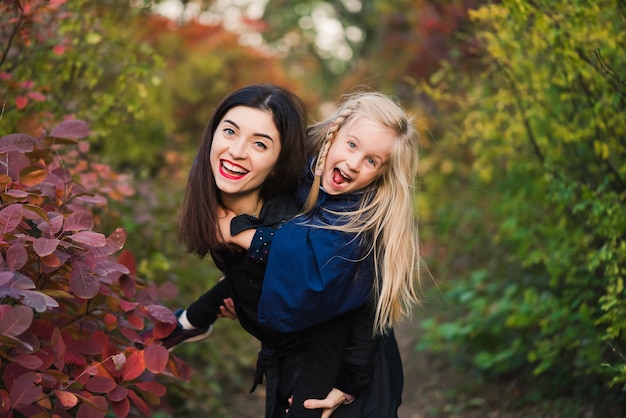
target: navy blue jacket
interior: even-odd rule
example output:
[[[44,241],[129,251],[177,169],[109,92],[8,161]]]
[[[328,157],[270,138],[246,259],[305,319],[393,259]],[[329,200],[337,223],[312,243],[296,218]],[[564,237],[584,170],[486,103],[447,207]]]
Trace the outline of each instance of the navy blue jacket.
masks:
[[[358,208],[363,194],[329,195],[321,189],[317,204],[311,213],[294,219],[275,232],[268,259],[258,311],[260,325],[274,332],[292,332],[302,330],[342,315],[371,302],[371,295],[374,277],[373,254],[362,249],[368,247],[365,236],[328,229],[324,225],[340,225],[345,222],[341,214]],[[297,200],[303,200],[311,182],[306,180],[298,189]]]

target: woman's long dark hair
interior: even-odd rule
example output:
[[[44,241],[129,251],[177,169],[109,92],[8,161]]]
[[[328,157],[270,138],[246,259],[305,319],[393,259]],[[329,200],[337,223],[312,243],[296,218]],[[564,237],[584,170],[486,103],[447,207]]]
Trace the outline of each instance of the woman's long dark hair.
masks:
[[[215,257],[214,251],[220,246],[217,222],[217,209],[220,202],[219,193],[210,164],[210,151],[215,131],[225,114],[234,107],[243,106],[270,113],[280,136],[281,150],[273,170],[261,187],[260,194],[263,200],[294,187],[299,175],[305,166],[306,109],[302,101],[295,95],[286,89],[270,84],[262,84],[244,87],[230,94],[216,108],[208,123],[202,138],[196,158],[189,175],[184,198],[179,217],[179,238],[189,252],[198,254],[202,258],[208,253]]]

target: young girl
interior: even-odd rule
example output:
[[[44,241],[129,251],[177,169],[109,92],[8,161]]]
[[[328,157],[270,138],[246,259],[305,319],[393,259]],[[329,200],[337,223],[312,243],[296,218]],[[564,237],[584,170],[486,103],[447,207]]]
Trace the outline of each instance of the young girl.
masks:
[[[231,237],[221,228],[227,241],[248,249],[249,255],[270,247],[258,312],[260,325],[270,332],[292,333],[304,330],[306,346],[282,357],[269,350],[264,357],[281,379],[293,382],[292,401],[288,416],[306,416],[304,403],[314,386],[318,392],[325,384],[328,389],[320,395],[325,396],[333,385],[338,386],[324,402],[307,401],[307,407],[326,407],[326,417],[339,405],[365,389],[353,404],[340,408],[334,415],[356,417],[389,417],[396,416],[402,384],[402,369],[392,327],[411,312],[418,299],[416,292],[418,249],[416,224],[413,209],[413,188],[417,170],[417,133],[403,110],[386,96],[376,93],[361,93],[349,97],[328,119],[309,128],[307,135],[311,165],[298,189],[298,200],[305,203],[304,213],[278,230],[268,232],[261,228]],[[375,354],[374,381],[366,379]],[[346,348],[346,339],[341,336],[352,335],[352,343]],[[281,365],[298,363],[290,372]],[[276,402],[283,408],[285,400],[279,397]],[[370,349],[377,342],[381,352]],[[346,364],[354,366],[346,373]],[[342,373],[338,372],[343,359]]]

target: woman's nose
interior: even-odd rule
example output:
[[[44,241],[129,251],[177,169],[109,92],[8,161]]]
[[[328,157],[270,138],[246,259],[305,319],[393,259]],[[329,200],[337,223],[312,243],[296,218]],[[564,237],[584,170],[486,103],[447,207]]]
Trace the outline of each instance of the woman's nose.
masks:
[[[232,142],[228,152],[235,158],[244,158],[246,157],[247,147],[247,143],[244,139],[240,138],[237,138]]]

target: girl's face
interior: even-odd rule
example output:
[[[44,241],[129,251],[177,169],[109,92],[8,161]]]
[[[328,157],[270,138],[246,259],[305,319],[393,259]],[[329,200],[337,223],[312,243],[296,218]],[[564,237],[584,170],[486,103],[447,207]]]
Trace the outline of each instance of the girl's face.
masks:
[[[242,106],[238,106],[229,110],[221,120],[214,134],[210,154],[211,169],[224,204],[233,210],[237,211],[234,206],[240,208],[240,213],[253,213],[259,201],[259,190],[272,171],[277,161],[281,147],[279,133],[269,112]]]
[[[360,116],[354,120],[351,125],[342,127],[337,133],[330,146],[326,159],[322,176],[322,186],[328,194],[334,195],[362,190],[374,182],[382,173],[391,151],[395,138],[394,131],[390,128],[382,126],[368,117]]]

